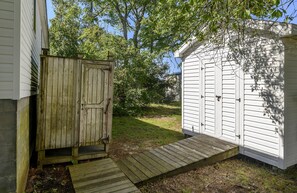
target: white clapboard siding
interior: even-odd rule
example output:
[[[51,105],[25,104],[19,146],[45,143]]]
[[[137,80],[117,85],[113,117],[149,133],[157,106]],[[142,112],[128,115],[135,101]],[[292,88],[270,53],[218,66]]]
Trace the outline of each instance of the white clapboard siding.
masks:
[[[38,84],[38,78],[40,62],[41,46],[41,35],[42,31],[41,26],[40,15],[38,5],[36,5],[36,33],[34,30],[34,1],[30,0],[21,0],[21,24],[20,31],[21,29],[20,50],[21,50],[20,55],[20,98],[32,95],[32,94],[36,93]]]
[[[247,155],[273,165],[280,166],[276,161],[280,154],[281,148],[280,150],[279,137],[277,132],[278,124],[273,122],[273,121],[266,112],[265,108],[267,105],[265,101],[261,95],[261,90],[267,90],[268,86],[267,82],[273,82],[274,78],[267,80],[263,76],[258,80],[256,81],[250,76],[254,73],[252,69],[249,73],[245,73],[244,78],[244,100],[243,139],[244,153]],[[266,67],[267,71],[263,70],[266,68],[263,66],[261,67],[260,74],[264,72],[269,76],[270,70],[273,71],[273,77],[277,77],[281,72],[280,70],[283,66],[283,61],[281,61],[279,56],[274,60],[270,57],[266,57],[274,54],[274,49],[269,49],[276,46],[275,41],[267,41],[268,43],[264,48],[264,52],[259,53],[259,57],[263,57],[263,60],[267,59],[270,61],[265,64],[271,65]],[[275,85],[274,92],[281,95],[282,91],[276,86],[283,83],[278,81]],[[255,83],[257,83],[257,88],[255,91]],[[281,53],[281,49],[279,49],[278,53]],[[277,65],[277,68],[273,67]]]
[[[12,1],[1,1],[0,4],[0,99],[9,99],[13,97],[13,83],[14,57],[14,26],[15,22],[14,15],[14,2]]]
[[[234,64],[229,62],[226,62],[222,63],[222,126],[221,135],[224,137],[229,138],[233,140],[235,139],[236,131],[236,119],[235,115],[236,111],[236,103],[235,99],[236,89],[236,77],[234,73],[235,73],[235,65],[232,65]]]
[[[213,62],[209,62],[209,61],[204,63],[204,103],[205,101],[204,110],[204,131],[213,134],[215,133],[215,99],[215,63]]]
[[[200,66],[199,62],[195,56],[191,56],[183,62],[182,71],[183,69],[183,129],[192,132],[199,132],[199,128],[200,122],[199,118],[200,114],[199,112],[200,110],[199,105],[200,107],[199,99],[200,101]]]
[[[296,149],[297,145],[297,130],[296,126],[297,112],[297,62],[297,41],[290,39],[287,46],[285,56],[285,132],[284,130],[285,136],[285,146],[286,148],[284,157],[285,159],[285,166],[288,167],[297,163],[297,153]]]

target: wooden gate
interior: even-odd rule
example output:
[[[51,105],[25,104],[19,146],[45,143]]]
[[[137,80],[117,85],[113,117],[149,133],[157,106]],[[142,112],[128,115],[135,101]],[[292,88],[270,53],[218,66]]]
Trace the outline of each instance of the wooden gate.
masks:
[[[105,156],[108,150],[108,144],[111,137],[112,109],[113,71],[114,62],[110,60],[102,61],[95,61],[72,58],[66,58],[50,56],[42,56],[39,96],[38,99],[38,121],[36,149],[38,152],[39,165],[93,158]],[[62,156],[49,156],[52,149],[55,154],[59,151]],[[86,148],[90,147],[91,151]],[[82,150],[83,148],[87,153]]]

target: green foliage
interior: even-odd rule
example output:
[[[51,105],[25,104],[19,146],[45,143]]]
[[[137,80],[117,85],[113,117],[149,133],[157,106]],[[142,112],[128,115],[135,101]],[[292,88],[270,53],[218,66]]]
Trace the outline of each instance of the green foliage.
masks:
[[[166,72],[169,66],[163,65],[159,65],[158,63],[154,62],[145,55],[135,54],[129,61],[129,65],[124,64],[117,66],[115,73],[114,96],[114,113],[117,115],[131,115],[140,114],[145,106],[153,102],[160,102],[164,99],[165,95],[165,90],[167,83],[164,78]]]
[[[81,9],[73,0],[53,0],[52,2],[55,8],[54,10],[55,14],[55,18],[50,20],[51,24],[49,32],[50,38],[50,48],[51,54],[56,55],[68,57],[75,57],[79,51],[79,42],[78,40],[81,33],[80,25],[80,21]]]
[[[215,0],[210,1],[192,0],[187,1],[181,0],[161,0],[156,2],[157,5],[144,22],[145,22],[144,34],[146,38],[155,39],[158,37],[158,41],[154,41],[155,47],[162,47],[162,45],[167,44],[170,49],[174,50],[191,37],[195,36],[199,40],[210,39],[214,36],[216,40],[219,33],[224,34],[230,30],[237,31],[243,31],[245,27],[245,21],[254,18],[275,20],[287,14],[283,6],[288,5],[294,1],[292,0],[283,1],[281,5],[279,0],[225,0],[227,1]],[[287,17],[288,21],[293,18]]]

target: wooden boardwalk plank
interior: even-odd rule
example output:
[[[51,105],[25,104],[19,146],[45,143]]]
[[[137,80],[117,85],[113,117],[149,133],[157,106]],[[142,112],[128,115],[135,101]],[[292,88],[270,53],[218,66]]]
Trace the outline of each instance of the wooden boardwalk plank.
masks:
[[[123,159],[119,161],[121,162],[128,168],[142,181],[147,180],[148,178],[145,174],[134,165],[126,159]]]
[[[159,171],[159,166],[155,167],[157,166],[153,165],[152,164],[150,161],[149,162],[147,158],[139,156],[142,154],[137,154],[139,155],[132,155],[132,157],[144,166],[148,167],[148,169],[153,173],[153,177],[154,176],[162,174],[162,171]]]
[[[140,182],[141,180],[138,176],[133,173],[123,162],[119,161],[118,160],[117,164],[119,167],[127,176],[134,184]]]
[[[149,165],[147,166],[145,166],[141,164],[135,159],[134,158],[133,156],[129,156],[128,158],[127,156],[127,160],[137,168],[149,178],[154,177],[152,176],[156,176],[146,167],[149,167]]]
[[[115,164],[110,158],[71,166],[70,165],[69,169],[74,189],[76,193],[91,193],[112,192],[140,192],[138,189],[128,178],[116,164]]]
[[[106,159],[73,166],[69,168],[74,187],[76,192],[90,193],[105,192],[107,193],[112,192],[126,193],[124,192],[140,192],[134,184],[139,184],[165,176],[174,175],[183,172],[208,164],[223,160],[229,158],[238,154],[238,146],[215,138],[204,135],[200,135],[189,138],[148,151],[142,153],[129,156],[114,163],[111,159]]]
[[[175,167],[169,163],[165,161],[161,158],[150,152],[146,151],[147,152],[143,152],[144,156],[145,156],[150,159],[159,164],[160,166],[161,164],[161,167],[157,167],[158,169],[164,173],[171,170],[175,169]],[[154,165],[153,163],[152,165]]]
[[[172,175],[192,169],[199,166],[223,160],[234,156],[238,154],[238,146],[234,144],[227,142],[205,135],[200,135],[189,138],[148,151],[138,154],[133,155],[118,161],[117,164],[124,165],[125,169],[123,171],[133,183],[138,184],[160,177],[165,176]],[[136,176],[139,178],[136,180],[131,180]],[[147,178],[143,176],[141,177],[138,173],[146,176]],[[129,170],[129,173],[125,172]]]

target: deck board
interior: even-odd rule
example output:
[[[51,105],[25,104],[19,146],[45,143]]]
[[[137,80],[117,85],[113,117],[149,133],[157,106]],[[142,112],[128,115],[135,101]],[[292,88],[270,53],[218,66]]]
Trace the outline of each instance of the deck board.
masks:
[[[140,192],[138,189],[127,177],[119,168],[114,161],[109,158],[106,159],[70,166],[69,169],[74,189],[76,193],[96,193],[101,192],[99,193],[107,192],[105,193],[112,192]]]
[[[237,145],[215,138],[205,135],[198,135],[177,142],[159,147],[152,150],[143,152],[138,154],[134,154],[123,159],[113,162],[110,158],[72,166],[69,167],[70,172],[74,188],[77,193],[81,192],[85,193],[110,192],[117,192],[121,193],[130,192],[140,192],[135,185],[138,185],[165,176],[170,176],[196,168],[205,165],[217,162],[238,155],[239,149]]]
[[[215,138],[205,135],[198,135],[193,137],[189,138],[148,151],[142,153],[129,156],[116,162],[119,167],[134,184],[140,184],[164,176],[168,176],[187,171],[200,166],[217,162],[234,156],[238,154],[239,150],[238,146],[234,144]]]

